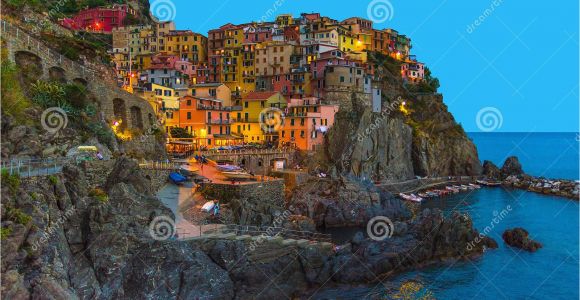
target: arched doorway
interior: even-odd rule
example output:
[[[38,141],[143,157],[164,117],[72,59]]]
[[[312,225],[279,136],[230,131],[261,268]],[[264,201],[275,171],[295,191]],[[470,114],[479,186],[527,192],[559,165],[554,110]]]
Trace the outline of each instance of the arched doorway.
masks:
[[[140,108],[136,106],[132,106],[130,109],[131,120],[131,124],[133,128],[136,128],[143,129],[143,123],[141,111],[141,108]]]
[[[124,100],[119,98],[115,98],[114,100],[113,98],[113,109],[115,120],[115,121],[119,121],[120,123],[119,129],[123,130],[127,128],[127,123],[128,121],[126,111],[125,102]]]
[[[28,90],[29,85],[35,82],[42,77],[43,73],[42,59],[36,55],[30,52],[26,51],[19,51],[15,53],[15,62],[19,70],[18,74],[20,75],[20,78],[25,88],[24,90]]]
[[[50,81],[54,81],[65,84],[67,81],[66,77],[65,70],[59,67],[55,66],[51,67],[50,67],[48,71],[48,76]]]

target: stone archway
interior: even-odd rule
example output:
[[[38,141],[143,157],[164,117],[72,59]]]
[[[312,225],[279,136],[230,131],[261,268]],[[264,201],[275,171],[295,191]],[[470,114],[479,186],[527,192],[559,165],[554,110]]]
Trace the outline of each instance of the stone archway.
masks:
[[[50,67],[48,71],[48,76],[49,80],[54,81],[65,84],[67,81],[65,70],[59,67],[55,66],[51,67]]]
[[[83,78],[76,78],[72,80],[74,81],[73,82],[77,84],[81,85],[85,87],[88,87],[88,81]]]
[[[19,70],[18,74],[20,75],[20,78],[26,90],[30,84],[34,83],[38,80],[42,78],[43,70],[42,59],[38,56],[33,53],[26,51],[17,51],[15,54],[15,62]]]
[[[124,100],[119,98],[115,98],[114,100],[113,98],[113,112],[115,120],[116,121],[121,121],[121,123],[119,129],[123,130],[127,128],[127,122],[128,122],[126,110],[125,101]]]
[[[132,106],[130,109],[131,123],[132,127],[135,128],[143,129],[144,128],[143,123],[141,108],[136,106]]]

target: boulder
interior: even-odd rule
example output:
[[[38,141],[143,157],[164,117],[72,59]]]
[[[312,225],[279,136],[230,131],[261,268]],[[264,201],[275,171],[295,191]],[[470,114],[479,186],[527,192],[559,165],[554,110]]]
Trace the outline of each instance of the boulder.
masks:
[[[511,175],[520,175],[524,174],[521,164],[516,156],[511,156],[506,159],[501,169],[501,173],[502,179],[503,179]]]
[[[527,251],[534,252],[539,249],[542,248],[542,244],[529,238],[529,233],[525,229],[517,227],[519,228],[510,229],[506,230],[502,235],[504,242],[510,246],[526,250]]]
[[[486,176],[488,179],[492,179],[499,180],[501,177],[501,172],[499,168],[492,162],[487,160],[485,160],[483,164],[483,171],[482,175]]]

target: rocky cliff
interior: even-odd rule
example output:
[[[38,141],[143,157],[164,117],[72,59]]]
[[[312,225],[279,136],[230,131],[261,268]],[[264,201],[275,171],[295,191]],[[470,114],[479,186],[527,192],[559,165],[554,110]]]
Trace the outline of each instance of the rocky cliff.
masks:
[[[394,237],[378,242],[358,236],[353,242],[342,246],[338,251],[323,250],[303,242],[301,246],[272,238],[253,246],[240,239],[218,239],[179,241],[172,239],[161,241],[153,239],[156,235],[151,233],[151,222],[162,215],[173,219],[172,212],[153,197],[146,178],[134,161],[119,159],[103,185],[97,187],[90,183],[78,166],[66,166],[62,175],[23,181],[16,177],[3,174],[2,205],[2,297],[9,299],[271,299],[283,294],[294,297],[313,294],[311,289],[343,283],[353,284],[373,282],[380,278],[445,259],[467,259],[481,254],[485,246],[494,247],[493,241],[485,240],[471,248],[467,246],[478,234],[467,216],[457,214],[446,220],[439,211],[426,211],[410,222],[395,222]]]
[[[396,180],[409,179],[415,175],[424,176],[475,175],[482,172],[476,148],[460,126],[448,111],[441,95],[432,93],[410,93],[400,79],[397,62],[381,56],[370,54],[369,59],[375,66],[378,79],[377,83],[382,92],[382,112],[373,112],[368,99],[358,94],[351,94],[352,110],[341,110],[336,116],[335,123],[327,137],[327,164],[331,171],[374,180]]]

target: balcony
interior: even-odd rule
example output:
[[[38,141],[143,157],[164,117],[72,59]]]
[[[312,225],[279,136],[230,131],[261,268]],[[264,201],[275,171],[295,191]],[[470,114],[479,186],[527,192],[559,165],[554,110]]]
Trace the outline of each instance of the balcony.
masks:
[[[197,105],[197,109],[200,110],[205,110],[224,111],[240,111],[242,110],[242,106],[228,106],[210,105],[206,105],[199,103]]]
[[[317,112],[299,112],[293,113],[295,112],[290,112],[284,116],[286,116],[286,118],[321,118],[321,113]]]
[[[230,125],[234,123],[235,122],[231,119],[211,119],[206,121],[206,124],[211,125]]]

